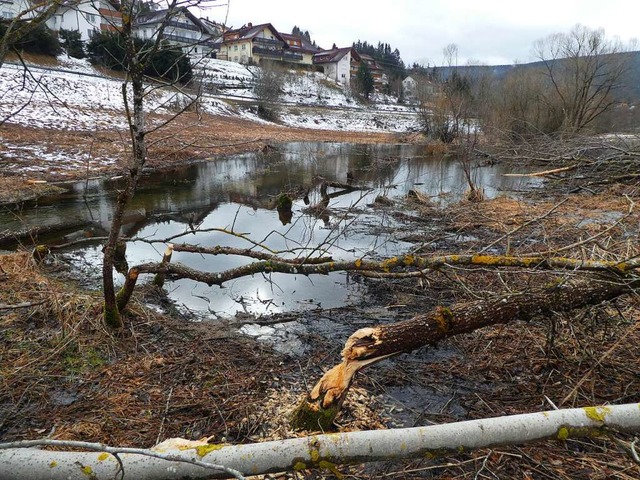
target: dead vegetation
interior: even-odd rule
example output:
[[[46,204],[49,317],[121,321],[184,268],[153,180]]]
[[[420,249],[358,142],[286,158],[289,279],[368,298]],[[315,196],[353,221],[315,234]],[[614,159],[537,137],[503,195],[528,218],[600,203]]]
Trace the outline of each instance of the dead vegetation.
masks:
[[[100,326],[100,296],[74,289],[68,281],[56,279],[57,265],[37,266],[26,252],[0,257],[0,304],[33,303],[33,307],[2,311],[1,438],[6,439],[43,437],[106,442],[110,444],[148,446],[172,435],[195,439],[205,436],[233,443],[296,436],[288,427],[289,414],[307,388],[302,379],[315,377],[338,357],[340,345],[321,335],[311,335],[305,340],[312,348],[304,360],[283,356],[236,335],[234,328],[218,328],[154,314],[144,307],[146,290],[136,298],[124,332],[115,337]],[[640,364],[638,298],[633,295],[608,306],[480,331],[443,342],[440,347],[447,355],[423,349],[405,361],[390,361],[360,377],[337,422],[343,430],[391,427],[409,421],[422,424],[536,411],[552,408],[637,401],[640,382],[635,365]],[[499,199],[477,203],[465,202],[441,211],[415,197],[412,205],[439,228],[422,237],[420,251],[475,250],[495,242],[493,248],[523,254],[586,240],[573,254],[633,255],[635,244],[627,237],[636,231],[639,219],[635,211],[629,214],[630,199],[611,195],[574,195],[564,202]],[[470,452],[453,458],[340,468],[342,474],[356,478],[480,478],[477,474],[502,478],[637,478],[639,470],[613,440],[608,438]],[[371,287],[372,301],[403,317],[438,303],[482,297],[507,288],[516,289],[555,280],[553,273],[447,268],[419,279],[375,280]],[[389,402],[395,392],[417,387],[450,400],[433,404],[428,395],[422,404]],[[465,244],[441,243],[448,231],[477,238]],[[343,321],[362,317],[357,309],[343,312]],[[614,229],[605,212],[619,211]],[[329,475],[319,471],[311,478]],[[631,440],[617,435],[617,442]]]
[[[193,439],[211,435],[218,441],[237,443],[294,436],[287,426],[291,411],[309,387],[304,379],[315,379],[338,358],[343,343],[311,331],[303,340],[311,347],[304,358],[282,356],[254,341],[240,337],[232,326],[189,323],[177,313],[173,316],[158,315],[144,306],[155,293],[144,289],[134,298],[124,331],[115,336],[102,328],[100,295],[75,289],[53,257],[48,265],[36,265],[28,252],[0,256],[0,303],[17,307],[0,311],[0,436],[3,440],[44,437],[98,441],[124,446],[149,446],[165,438],[178,436]],[[443,341],[438,350],[424,349],[363,371],[338,420],[339,429],[349,430],[419,425],[577,406],[640,401],[638,295],[630,295],[609,304],[484,330]],[[407,200],[417,215],[397,214],[406,223],[397,236],[415,243],[414,254],[484,252],[515,255],[548,254],[607,260],[636,257],[640,214],[637,210],[638,184],[628,175],[625,182],[593,184],[597,177],[585,177],[580,168],[554,176],[544,196],[537,192],[516,199],[503,197],[479,202],[464,202],[441,209],[418,193]],[[613,432],[611,437],[477,451],[438,459],[341,468],[342,475],[353,478],[423,478],[632,479],[640,477],[640,468],[618,444],[633,440]],[[369,278],[370,305],[309,315],[309,323],[325,314],[359,326],[405,318],[440,304],[489,297],[497,292],[526,290],[584,273],[458,267],[403,279]],[[302,472],[296,478],[334,477],[329,472]],[[415,388],[425,398],[408,399],[405,392]],[[557,166],[555,156],[541,168]],[[592,185],[575,190],[577,183]]]

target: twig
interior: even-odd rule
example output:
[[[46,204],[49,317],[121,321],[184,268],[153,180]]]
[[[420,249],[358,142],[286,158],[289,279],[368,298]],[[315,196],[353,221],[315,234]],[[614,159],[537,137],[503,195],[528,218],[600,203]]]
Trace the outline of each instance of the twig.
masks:
[[[30,308],[36,306],[42,305],[47,301],[43,300],[39,302],[24,302],[16,304],[11,305],[5,304],[0,304],[0,310],[15,310],[25,308]]]
[[[164,412],[159,429],[159,432],[156,440],[156,444],[160,443],[160,439],[162,435],[163,431],[164,423],[166,419],[168,412],[171,398],[172,394],[173,388],[171,387],[168,394]]]

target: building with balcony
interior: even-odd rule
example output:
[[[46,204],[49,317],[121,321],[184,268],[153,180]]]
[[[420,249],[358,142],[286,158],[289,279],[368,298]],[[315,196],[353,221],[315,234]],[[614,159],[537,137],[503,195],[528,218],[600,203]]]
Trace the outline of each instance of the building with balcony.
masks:
[[[162,29],[162,39],[175,46],[180,48],[186,53],[193,56],[210,56],[214,48],[216,39],[220,38],[224,30],[223,26],[205,19],[201,19],[192,14],[187,8],[183,7],[171,10],[165,9],[141,14],[136,18],[133,29],[135,35],[142,39],[155,40]]]
[[[256,25],[249,24],[237,29],[232,29],[225,32],[217,54],[217,58],[245,64],[260,64],[266,62],[302,63],[304,59],[303,53],[291,48],[280,33],[269,23]]]
[[[290,52],[296,53],[303,56],[299,63],[306,65],[313,65],[313,55],[322,51],[321,49],[307,40],[307,38],[301,36],[281,33],[281,36],[287,44]]]
[[[374,88],[377,90],[381,90],[383,86],[388,85],[388,78],[382,67],[378,63],[372,56],[364,54],[360,54],[361,61],[366,63],[368,67],[374,81]]]

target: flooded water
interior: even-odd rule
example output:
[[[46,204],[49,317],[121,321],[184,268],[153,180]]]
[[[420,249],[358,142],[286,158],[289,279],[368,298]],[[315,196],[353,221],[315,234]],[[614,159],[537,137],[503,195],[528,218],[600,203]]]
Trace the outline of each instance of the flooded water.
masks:
[[[292,143],[278,146],[269,152],[237,155],[146,176],[127,213],[123,234],[139,240],[129,242],[127,252],[129,265],[160,260],[166,244],[158,240],[184,234],[171,242],[213,246],[218,245],[276,251],[287,257],[306,255],[313,251],[326,253],[335,259],[378,258],[404,253],[409,245],[397,240],[394,231],[397,226],[392,218],[371,207],[377,196],[383,195],[392,199],[403,197],[412,189],[431,196],[436,204],[457,201],[467,188],[463,167],[457,160],[426,155],[422,147],[407,145],[355,145],[328,143]],[[342,306],[358,299],[362,291],[361,285],[345,272],[325,276],[257,275],[228,282],[224,287],[210,287],[188,280],[169,281],[166,285],[169,295],[178,305],[203,317],[231,316],[237,313],[258,314]],[[64,242],[78,238],[104,235],[110,223],[116,191],[121,185],[119,180],[91,181],[69,185],[69,193],[11,210],[4,207],[0,214],[3,230],[18,231],[26,227],[56,225],[83,225],[48,237],[47,243]],[[507,170],[501,165],[473,168],[472,175],[477,185],[483,187],[487,196],[530,188],[538,184],[538,179],[502,176]],[[220,255],[215,257],[175,252],[172,260],[200,270],[218,272],[249,263],[245,257]],[[62,254],[88,283],[96,280],[101,260],[100,245],[85,245]],[[275,209],[277,196],[282,192],[290,192],[294,199],[290,216]],[[367,188],[346,191],[335,187],[321,188],[323,182],[349,183]],[[324,200],[328,200],[328,208],[322,215],[308,209]]]

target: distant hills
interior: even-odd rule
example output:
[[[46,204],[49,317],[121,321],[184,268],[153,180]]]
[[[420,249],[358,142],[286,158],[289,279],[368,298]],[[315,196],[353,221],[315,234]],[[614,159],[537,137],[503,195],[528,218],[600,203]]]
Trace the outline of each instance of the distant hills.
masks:
[[[495,65],[491,66],[479,65],[475,65],[451,67],[434,67],[431,71],[435,72],[440,78],[445,79],[449,77],[456,70],[458,74],[474,79],[489,74],[498,79],[504,78],[507,74],[515,68],[529,68],[534,69],[543,66],[543,62],[539,61],[525,64],[513,65]],[[616,55],[627,56],[628,68],[627,76],[625,82],[626,87],[624,91],[619,91],[622,100],[629,101],[633,103],[640,102],[640,51],[634,51],[617,54]]]

